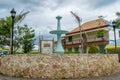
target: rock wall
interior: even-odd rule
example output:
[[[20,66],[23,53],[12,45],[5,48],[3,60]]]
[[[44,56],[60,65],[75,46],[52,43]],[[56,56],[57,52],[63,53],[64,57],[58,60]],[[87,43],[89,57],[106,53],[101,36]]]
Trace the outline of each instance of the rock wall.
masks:
[[[21,54],[17,55],[10,55],[4,56],[1,58],[0,73],[2,73],[4,75],[15,76],[31,78],[31,77],[34,78],[80,78],[85,77],[98,76],[109,75],[117,72],[118,70],[118,64],[119,66],[118,59],[118,55],[116,54]]]

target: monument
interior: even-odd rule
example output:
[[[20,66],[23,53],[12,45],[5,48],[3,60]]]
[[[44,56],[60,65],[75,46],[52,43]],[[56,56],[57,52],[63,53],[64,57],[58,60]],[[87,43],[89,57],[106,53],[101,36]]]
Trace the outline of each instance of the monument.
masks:
[[[51,34],[57,34],[57,45],[55,51],[55,53],[64,53],[64,51],[61,41],[61,35],[64,34],[65,34],[69,31],[61,30],[60,21],[61,18],[63,17],[59,16],[58,16],[56,17],[57,21],[57,30],[50,31]]]

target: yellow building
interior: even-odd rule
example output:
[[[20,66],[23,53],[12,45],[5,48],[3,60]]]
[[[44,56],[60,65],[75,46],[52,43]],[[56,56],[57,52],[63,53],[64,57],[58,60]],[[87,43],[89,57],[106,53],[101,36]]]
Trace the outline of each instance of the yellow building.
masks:
[[[82,33],[83,38],[84,36],[84,41],[81,41],[83,42],[84,50],[84,51],[86,54],[89,48],[89,46],[93,44],[98,46],[100,48],[100,52],[103,53],[104,53],[104,49],[105,47],[109,42],[109,27],[108,22],[101,18],[98,19],[94,20],[93,20],[85,23],[78,27],[74,29],[68,33],[63,37],[63,45],[66,52],[81,52],[81,45],[82,47],[81,42],[80,32],[81,33]],[[99,36],[101,35],[102,32],[103,34],[103,36]],[[81,32],[80,31],[81,29]]]

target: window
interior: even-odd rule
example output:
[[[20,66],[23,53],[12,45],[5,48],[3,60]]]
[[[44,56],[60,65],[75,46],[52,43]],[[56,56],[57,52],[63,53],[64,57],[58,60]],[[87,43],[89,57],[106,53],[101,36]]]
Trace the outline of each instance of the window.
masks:
[[[72,42],[72,36],[69,36],[68,39],[69,42]]]
[[[79,47],[77,47],[75,48],[74,49],[75,52],[79,52]]]
[[[68,52],[72,52],[72,48],[68,48]]]

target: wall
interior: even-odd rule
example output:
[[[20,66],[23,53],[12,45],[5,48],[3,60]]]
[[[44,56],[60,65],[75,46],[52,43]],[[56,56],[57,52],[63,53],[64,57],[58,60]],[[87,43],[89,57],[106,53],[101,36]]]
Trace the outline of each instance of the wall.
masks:
[[[31,78],[29,77],[36,78],[79,78],[84,77],[99,76],[108,75],[116,73],[118,70],[119,72],[118,67],[119,63],[118,62],[118,55],[116,54],[21,54],[17,55],[7,55],[1,58],[0,74],[1,73],[5,75],[14,76],[24,77]]]

